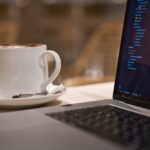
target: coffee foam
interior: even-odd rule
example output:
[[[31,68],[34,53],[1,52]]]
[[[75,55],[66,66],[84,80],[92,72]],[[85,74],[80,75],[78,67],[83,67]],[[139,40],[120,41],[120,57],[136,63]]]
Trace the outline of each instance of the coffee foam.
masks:
[[[21,47],[25,48],[26,47],[27,48],[31,48],[36,47],[43,46],[46,44],[38,43],[30,43],[28,44],[0,44],[0,48],[23,48]]]

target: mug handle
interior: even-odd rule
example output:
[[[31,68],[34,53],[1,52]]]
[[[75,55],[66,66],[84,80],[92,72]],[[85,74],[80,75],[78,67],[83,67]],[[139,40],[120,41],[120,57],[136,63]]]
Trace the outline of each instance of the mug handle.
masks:
[[[42,69],[43,69],[44,81],[45,79],[44,83],[42,83],[41,87],[41,91],[45,91],[47,88],[48,84],[53,82],[58,76],[60,72],[61,68],[61,60],[59,56],[55,51],[49,50],[45,52],[40,55],[39,60],[39,64]],[[53,72],[49,78],[48,73],[48,60],[46,56],[48,56],[52,57],[55,62],[55,67]]]

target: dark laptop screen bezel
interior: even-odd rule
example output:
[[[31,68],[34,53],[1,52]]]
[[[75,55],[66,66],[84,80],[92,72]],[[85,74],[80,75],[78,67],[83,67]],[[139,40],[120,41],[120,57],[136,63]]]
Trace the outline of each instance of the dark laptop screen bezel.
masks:
[[[129,14],[129,8],[131,7],[129,7],[131,0],[127,0],[126,8],[126,12],[125,15],[123,28],[121,41],[120,48],[119,56],[118,61],[117,69],[116,73],[115,86],[114,84],[113,99],[116,100],[122,101],[124,102],[135,105],[147,108],[150,108],[150,102],[143,101],[142,98],[136,97],[138,98],[133,98],[129,96],[127,96],[124,94],[118,92],[117,89],[117,85],[119,77],[120,67],[121,59],[125,40],[126,30],[128,18],[130,18],[127,16],[131,14]]]

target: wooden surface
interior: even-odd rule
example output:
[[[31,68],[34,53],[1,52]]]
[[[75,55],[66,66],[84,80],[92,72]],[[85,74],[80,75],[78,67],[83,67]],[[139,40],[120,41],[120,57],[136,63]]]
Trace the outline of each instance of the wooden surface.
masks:
[[[92,84],[101,83],[113,81],[115,80],[115,77],[112,75],[109,75],[95,79],[93,78],[94,79],[84,76],[78,76],[66,79],[64,82],[64,85],[67,87],[77,86],[81,85],[85,85]]]

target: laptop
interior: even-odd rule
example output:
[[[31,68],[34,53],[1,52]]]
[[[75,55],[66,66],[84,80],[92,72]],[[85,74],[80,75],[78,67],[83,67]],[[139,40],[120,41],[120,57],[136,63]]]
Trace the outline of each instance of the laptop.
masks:
[[[113,99],[109,100],[100,101],[83,103],[74,105],[49,107],[8,113],[0,113],[0,150],[102,150],[118,150],[122,149],[145,150],[150,150],[150,111],[147,109],[150,108],[150,33],[150,0],[128,0],[127,5],[123,31],[119,58],[116,78],[114,90]]]

